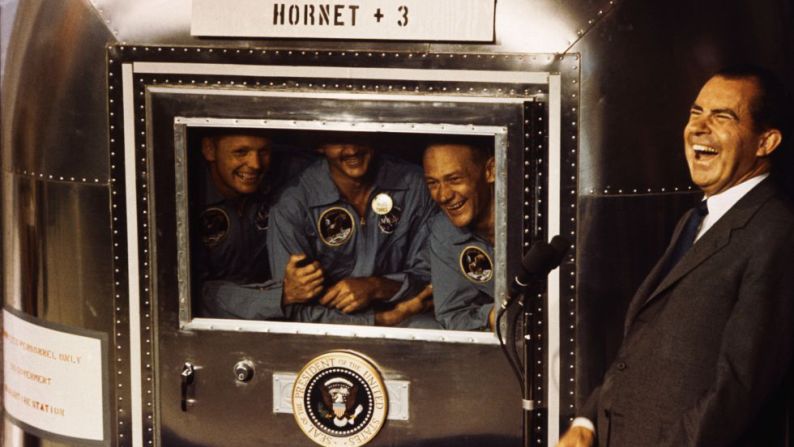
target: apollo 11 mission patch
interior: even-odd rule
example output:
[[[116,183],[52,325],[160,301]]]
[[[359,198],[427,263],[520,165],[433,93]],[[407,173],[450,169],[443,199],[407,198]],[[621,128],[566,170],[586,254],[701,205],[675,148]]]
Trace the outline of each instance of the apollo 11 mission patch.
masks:
[[[461,252],[459,261],[461,270],[465,277],[471,281],[477,283],[486,283],[493,278],[493,263],[490,257],[485,251],[478,247],[472,245],[464,248]]]
[[[226,236],[229,230],[230,222],[229,217],[223,209],[214,207],[205,210],[201,215],[201,229],[200,227],[202,241],[206,246],[212,248],[219,244]]]
[[[340,246],[346,243],[352,236],[354,229],[354,220],[352,214],[344,208],[340,207],[332,207],[322,212],[319,217],[317,224],[318,232],[323,243],[329,246],[334,247]]]

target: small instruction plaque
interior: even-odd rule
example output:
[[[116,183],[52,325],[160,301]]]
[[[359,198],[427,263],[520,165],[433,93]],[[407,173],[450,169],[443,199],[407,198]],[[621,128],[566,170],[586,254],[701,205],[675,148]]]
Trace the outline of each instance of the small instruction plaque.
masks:
[[[45,432],[66,437],[100,442],[105,440],[106,435],[104,413],[102,339],[55,330],[30,321],[4,309],[3,314],[3,342],[4,368],[3,403],[8,414],[18,421]]]

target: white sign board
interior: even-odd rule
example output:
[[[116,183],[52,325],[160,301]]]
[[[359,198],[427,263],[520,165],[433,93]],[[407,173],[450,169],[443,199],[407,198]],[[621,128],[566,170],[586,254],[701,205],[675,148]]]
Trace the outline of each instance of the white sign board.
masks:
[[[3,364],[4,368],[3,403],[8,414],[17,420],[34,428],[57,435],[85,440],[101,441],[105,438],[102,343],[101,339],[54,330],[29,322],[4,309],[3,314]]]
[[[494,38],[495,0],[352,0],[344,2],[287,0],[193,0],[192,9],[191,34],[195,36],[340,39],[491,42]]]

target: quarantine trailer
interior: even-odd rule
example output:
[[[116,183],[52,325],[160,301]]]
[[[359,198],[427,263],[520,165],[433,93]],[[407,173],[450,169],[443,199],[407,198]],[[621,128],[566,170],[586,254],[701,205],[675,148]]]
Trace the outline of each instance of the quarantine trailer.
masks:
[[[702,81],[723,65],[748,60],[771,67],[787,80],[794,76],[792,5],[787,0],[668,2],[524,0],[351,0],[346,2],[210,0],[29,0],[19,2],[5,68],[2,103],[4,446],[295,446],[299,445],[478,446],[554,445],[618,349],[628,300],[667,242],[677,217],[697,198],[686,169],[681,138],[686,113]],[[447,137],[479,139],[492,148],[495,161],[495,235],[492,260],[474,257],[459,265],[469,275],[490,275],[497,309],[509,298],[510,284],[532,242],[563,235],[572,248],[536,293],[526,295],[532,400],[526,400],[493,332],[210,317],[196,310],[200,288],[195,259],[202,227],[198,202],[206,175],[200,159],[201,135],[219,130],[269,132],[280,152],[312,154],[309,143],[320,134],[369,139],[384,153],[408,163],[420,163],[424,145]],[[331,243],[346,239],[345,214],[316,225]],[[300,171],[286,169],[278,174],[294,179]]]

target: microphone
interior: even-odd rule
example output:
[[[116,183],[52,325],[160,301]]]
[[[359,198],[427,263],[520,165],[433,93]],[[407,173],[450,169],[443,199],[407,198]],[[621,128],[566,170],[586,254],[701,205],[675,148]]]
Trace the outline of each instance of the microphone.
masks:
[[[564,237],[557,235],[548,243],[544,241],[538,241],[533,244],[528,252],[522,260],[520,270],[514,279],[512,286],[513,292],[525,292],[530,286],[533,281],[541,280],[547,276],[549,272],[560,265],[570,247],[570,242]]]

